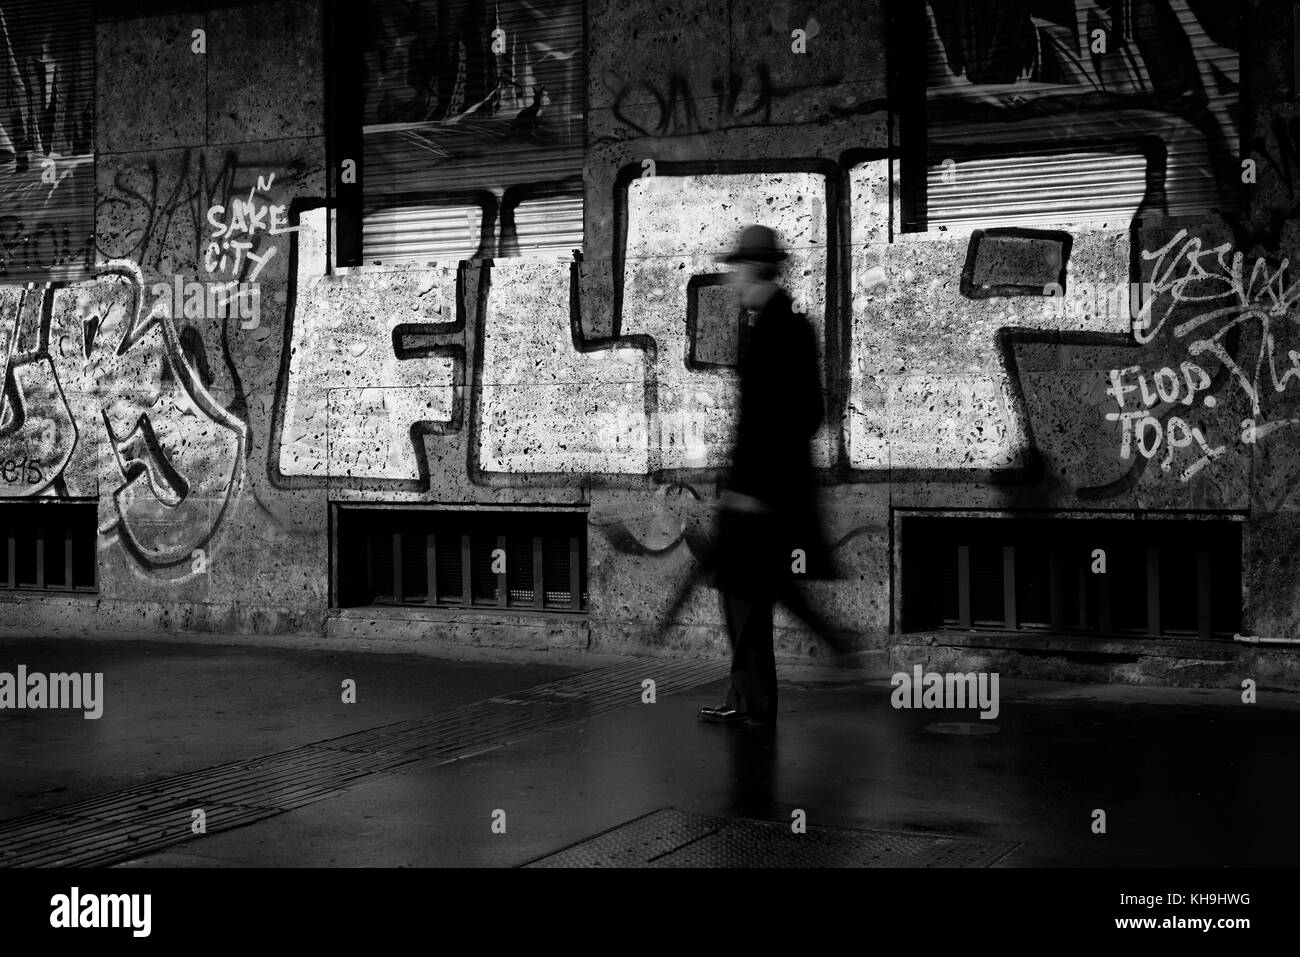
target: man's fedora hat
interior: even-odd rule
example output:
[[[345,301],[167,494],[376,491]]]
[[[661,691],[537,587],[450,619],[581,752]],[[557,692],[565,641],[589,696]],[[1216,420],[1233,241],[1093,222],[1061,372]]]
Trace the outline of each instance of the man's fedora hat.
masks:
[[[737,248],[731,252],[716,257],[716,262],[727,263],[741,262],[774,263],[786,260],[788,254],[779,248],[773,230],[761,225],[748,225],[741,232]]]

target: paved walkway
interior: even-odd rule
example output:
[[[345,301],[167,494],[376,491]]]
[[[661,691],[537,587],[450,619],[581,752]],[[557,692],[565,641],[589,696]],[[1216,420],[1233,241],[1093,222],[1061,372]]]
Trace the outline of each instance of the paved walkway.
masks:
[[[865,830],[932,837],[914,860],[950,861],[955,850],[931,853],[941,837],[996,850],[968,860],[996,865],[1291,865],[1300,851],[1300,826],[1293,812],[1300,696],[1264,690],[1250,706],[1236,692],[1002,680],[998,719],[981,722],[974,712],[893,709],[888,672],[839,672],[783,664],[781,723],[774,737],[697,723],[694,712],[723,694],[725,665],[715,661],[461,652],[458,660],[391,650],[355,651],[342,644],[204,637],[164,639],[0,638],[0,672],[104,672],[104,717],[90,722],[74,711],[0,711],[0,844],[16,863],[78,862],[93,847],[106,863],[160,866],[513,866],[540,860],[606,832],[648,835],[649,821],[698,830],[661,854],[667,863],[692,859],[680,846],[703,835],[741,834],[729,852],[757,863],[779,852],[758,820],[788,826],[799,810],[823,848],[853,844]],[[937,734],[934,725],[962,723],[994,734]],[[204,808],[209,833],[192,834],[191,812]],[[1094,809],[1106,812],[1106,834],[1092,833]],[[341,701],[344,680],[356,681],[356,704]],[[879,861],[897,864],[902,845],[895,841]],[[654,704],[642,702],[646,679],[656,681]]]

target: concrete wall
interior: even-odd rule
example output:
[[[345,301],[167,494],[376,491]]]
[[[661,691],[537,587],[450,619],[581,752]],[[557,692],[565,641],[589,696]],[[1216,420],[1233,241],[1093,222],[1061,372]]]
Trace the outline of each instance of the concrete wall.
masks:
[[[832,539],[847,580],[808,585],[809,598],[868,648],[885,649],[896,617],[893,518],[906,508],[1186,511],[1248,515],[1244,631],[1275,637],[1297,636],[1296,376],[1288,257],[1296,208],[1292,133],[1269,124],[1295,115],[1282,29],[1253,30],[1242,83],[1257,172],[1241,211],[1186,222],[1152,214],[1149,195],[1103,221],[1035,223],[1072,237],[1066,296],[969,298],[959,291],[971,231],[900,232],[898,122],[891,122],[884,4],[851,0],[791,4],[706,0],[659,6],[589,0],[585,251],[581,263],[511,260],[414,268],[328,269],[321,7],[311,2],[270,3],[102,22],[98,27],[97,250],[104,277],[54,291],[48,355],[26,364],[27,432],[2,441],[28,443],[46,418],[44,458],[68,495],[99,495],[99,600],[41,601],[45,618],[156,628],[331,629],[346,635],[405,629],[428,640],[705,654],[726,649],[715,595],[697,586],[660,644],[650,642],[667,606],[698,568],[691,529],[706,529],[733,422],[734,373],[687,366],[687,322],[734,310],[725,287],[690,283],[720,270],[712,259],[747,221],[770,224],[793,253],[782,279],[820,332],[830,417],[816,442]],[[584,505],[590,509],[590,615],[567,623],[442,614],[430,639],[427,613],[328,614],[328,502]],[[214,242],[249,241],[261,290],[257,324],[168,298],[175,282],[250,279],[255,268]],[[1147,426],[1118,416],[1143,409],[1141,393],[1109,394],[1117,369],[1126,383],[1195,383],[1192,405],[1159,401]],[[1130,315],[1091,293],[1131,282],[1150,283],[1151,321],[1133,335]],[[1149,104],[1128,118],[1149,136],[1212,136]],[[293,230],[273,234],[233,206],[251,199],[251,213],[294,206]],[[812,636],[782,617],[781,653],[812,654]],[[18,290],[0,286],[6,321],[29,321]],[[1034,253],[1013,244],[991,255],[1025,259],[1011,270],[1034,276]],[[396,355],[396,334],[424,335],[418,354]],[[808,54],[791,52],[790,30],[808,30]],[[1248,20],[1267,25],[1274,5],[1251,4]],[[58,494],[57,489],[7,486],[0,495]],[[207,54],[191,52],[191,30],[206,29]],[[1140,431],[1125,447],[1125,421]]]
[[[96,30],[96,241],[101,277],[28,296],[28,308],[14,308],[21,290],[3,286],[5,322],[25,322],[41,345],[18,379],[27,400],[24,427],[3,440],[36,451],[47,475],[44,489],[7,487],[2,494],[99,497],[98,600],[24,597],[5,616],[107,628],[293,630],[318,627],[325,600],[324,499],[282,492],[270,482],[265,465],[291,289],[290,234],[270,236],[269,207],[324,192],[322,18],[317,4],[300,1],[100,22]],[[260,284],[257,326],[206,293],[214,284],[243,280]],[[257,223],[240,222],[215,241],[241,243],[204,259],[219,223],[232,224],[235,201],[251,197]],[[38,298],[52,299],[50,328],[41,331]],[[206,53],[194,53],[194,30],[205,30]],[[191,283],[204,283],[202,295],[184,295]]]

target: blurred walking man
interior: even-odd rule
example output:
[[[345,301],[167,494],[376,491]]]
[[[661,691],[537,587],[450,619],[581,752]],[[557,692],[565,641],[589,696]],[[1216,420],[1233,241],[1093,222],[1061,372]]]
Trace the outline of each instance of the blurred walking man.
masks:
[[[786,258],[771,229],[753,224],[742,230],[736,250],[718,259],[731,265],[749,324],[740,365],[739,416],[731,468],[720,503],[714,561],[714,582],[720,590],[733,654],[730,689],[724,705],[702,709],[701,718],[715,723],[773,725],[777,716],[777,683],[773,642],[773,604],[794,594],[793,585],[797,579],[831,577],[829,551],[818,520],[810,441],[822,422],[824,410],[814,334],[806,318],[793,312],[791,299],[776,283],[780,262]]]

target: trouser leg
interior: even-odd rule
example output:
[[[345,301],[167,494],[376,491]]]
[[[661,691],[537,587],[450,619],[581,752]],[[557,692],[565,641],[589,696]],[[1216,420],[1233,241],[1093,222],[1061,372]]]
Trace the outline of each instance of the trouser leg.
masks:
[[[755,600],[731,594],[723,594],[729,636],[733,653],[730,688],[726,706],[757,717],[766,718],[774,717],[777,709],[777,685],[773,641],[773,606],[771,600]]]
[[[752,602],[749,626],[752,636],[756,684],[755,696],[749,711],[753,716],[770,719],[775,718],[777,711],[777,678],[774,649],[773,616],[773,604],[771,600]]]
[[[727,708],[743,712],[745,705],[745,663],[742,659],[741,652],[744,647],[742,640],[742,630],[745,610],[744,603],[731,594],[723,592],[719,594],[722,602],[732,657],[730,673],[730,683],[725,704]]]

